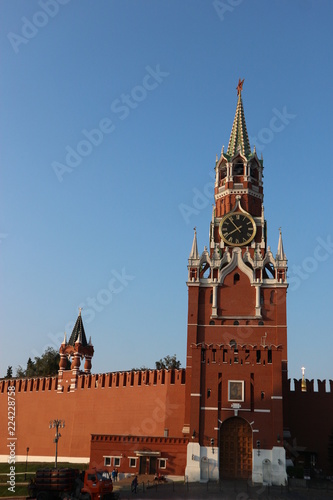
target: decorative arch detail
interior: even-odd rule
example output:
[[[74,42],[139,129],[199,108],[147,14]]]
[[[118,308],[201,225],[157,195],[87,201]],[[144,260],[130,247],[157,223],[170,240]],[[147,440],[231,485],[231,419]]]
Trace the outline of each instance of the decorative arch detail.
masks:
[[[236,247],[233,251],[232,257],[230,263],[222,269],[220,270],[219,275],[219,283],[223,283],[226,276],[233,271],[237,267],[248,277],[251,284],[254,282],[254,274],[253,270],[248,267],[244,262],[242,258],[242,253],[241,249]]]

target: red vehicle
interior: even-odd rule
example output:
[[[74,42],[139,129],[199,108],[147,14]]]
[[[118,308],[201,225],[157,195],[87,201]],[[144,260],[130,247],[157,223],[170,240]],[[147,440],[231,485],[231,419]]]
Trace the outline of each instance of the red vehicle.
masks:
[[[35,482],[30,485],[30,498],[35,498],[38,500],[54,500],[58,499],[69,500],[109,500],[117,498],[113,493],[113,485],[111,477],[108,471],[101,469],[92,468],[81,472],[76,469],[67,468],[65,469],[43,469],[37,470],[36,475]]]

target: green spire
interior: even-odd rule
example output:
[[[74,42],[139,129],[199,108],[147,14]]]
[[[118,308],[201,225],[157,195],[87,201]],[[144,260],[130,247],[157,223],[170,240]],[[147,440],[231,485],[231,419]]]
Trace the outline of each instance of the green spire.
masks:
[[[79,339],[83,347],[85,347],[88,345],[86,337],[82,319],[81,314],[81,308],[79,308],[79,315],[76,322],[74,327],[70,338],[68,342],[69,345],[74,346],[74,345],[77,341]]]
[[[249,157],[251,154],[251,149],[247,131],[242,100],[241,93],[244,80],[239,80],[237,88],[238,99],[235,116],[230,137],[227,151],[227,155],[232,158],[236,154],[239,147],[241,152],[245,157]]]

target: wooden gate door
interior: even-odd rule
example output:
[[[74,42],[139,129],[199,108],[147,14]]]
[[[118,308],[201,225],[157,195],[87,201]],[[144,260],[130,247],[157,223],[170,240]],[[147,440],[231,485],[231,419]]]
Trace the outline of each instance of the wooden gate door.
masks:
[[[232,417],[222,423],[220,434],[220,479],[249,479],[252,475],[252,431],[248,422],[241,418],[237,417]]]
[[[157,470],[157,458],[155,457],[150,457],[150,462],[149,473],[152,474],[156,474]]]
[[[146,472],[146,457],[144,456],[140,456],[139,459],[140,460],[139,465],[139,474],[145,474]]]

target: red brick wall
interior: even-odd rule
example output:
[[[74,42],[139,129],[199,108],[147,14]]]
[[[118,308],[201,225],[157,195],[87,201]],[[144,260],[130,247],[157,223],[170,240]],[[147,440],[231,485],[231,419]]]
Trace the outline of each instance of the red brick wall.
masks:
[[[155,370],[143,372],[130,372],[93,375],[79,375],[77,388],[74,392],[69,391],[72,375],[71,371],[64,372],[63,381],[64,390],[61,394],[57,392],[57,378],[49,379],[40,379],[16,380],[9,382],[16,385],[15,398],[16,422],[16,455],[26,456],[26,447],[29,447],[29,457],[54,456],[55,446],[53,442],[54,430],[49,430],[49,421],[55,419],[65,420],[65,428],[60,430],[62,435],[59,441],[59,456],[70,457],[89,457],[90,449],[90,437],[91,433],[104,434],[112,433],[137,435],[164,436],[164,430],[168,429],[169,436],[181,437],[184,418],[185,380],[185,370]],[[2,380],[0,384],[0,418],[4,429],[7,429],[7,395],[8,381]],[[4,431],[0,436],[0,455],[8,455],[7,442],[8,435]]]
[[[157,460],[157,465],[156,472],[162,475],[184,475],[186,463],[187,444],[188,440],[181,438],[146,437],[111,435],[92,435],[91,440],[90,465],[99,467],[104,466],[104,457],[120,457],[120,464],[117,468],[119,473],[126,473],[139,474],[140,460],[137,452],[142,451],[160,453],[158,457],[166,460],[166,469],[159,468],[159,460]],[[130,467],[129,458],[133,458],[137,457],[136,463],[136,467]],[[112,462],[109,469],[113,470],[113,464]],[[149,464],[147,464],[146,470],[148,471]],[[145,456],[142,460],[146,461]]]
[[[327,392],[325,389],[325,381],[318,381],[318,391],[314,389],[314,381],[306,380],[307,389],[306,393],[301,391],[301,380],[294,380],[295,384],[295,390],[290,390],[290,379],[285,386],[284,395],[284,425],[290,432],[291,437],[289,440],[289,452],[292,459],[298,459],[299,453],[298,447],[305,447],[305,451],[318,453],[318,460],[316,468],[322,468],[327,474],[333,472],[330,468],[328,460],[328,440],[333,428],[333,381],[329,379],[329,387]]]

